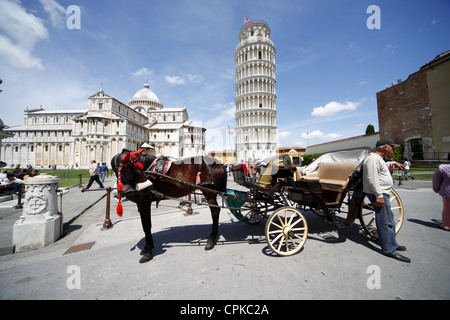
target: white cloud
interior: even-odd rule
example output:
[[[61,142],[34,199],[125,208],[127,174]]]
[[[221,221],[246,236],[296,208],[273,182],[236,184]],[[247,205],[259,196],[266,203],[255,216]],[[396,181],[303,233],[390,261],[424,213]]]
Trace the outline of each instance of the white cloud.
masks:
[[[304,139],[308,141],[311,140],[317,140],[324,141],[337,139],[342,137],[342,134],[333,133],[327,134],[324,133],[319,130],[317,130],[307,133],[302,133],[301,135],[302,139]]]
[[[207,114],[210,115],[210,118],[203,122],[205,128],[207,129],[205,138],[206,142],[206,147],[207,151],[216,151],[228,149],[232,148],[231,145],[234,145],[235,134],[234,126],[235,112],[235,106],[234,102],[230,102],[223,104],[215,104]],[[232,132],[234,132],[234,134],[228,134],[227,131],[229,125]]]
[[[360,51],[360,47],[356,44],[354,43],[350,43],[348,47],[348,50],[351,51],[357,52]]]
[[[165,79],[166,82],[172,85],[183,85],[187,83],[187,82],[194,83],[198,84],[203,82],[204,78],[202,75],[194,74],[187,74],[187,75],[183,77],[177,76],[166,76]]]
[[[142,68],[133,73],[133,76],[141,78],[148,78],[154,75],[152,70],[148,70],[146,67],[142,67]]]
[[[231,102],[224,104],[215,104],[207,113],[212,117],[205,122],[205,128],[209,129],[220,128],[224,129],[233,122],[235,118],[235,104]]]
[[[65,21],[66,15],[66,10],[59,4],[54,0],[39,0],[44,9],[49,15],[49,16],[52,26],[58,29],[63,29],[66,25]]]
[[[44,69],[41,59],[33,57],[30,51],[25,48],[18,45],[13,44],[10,39],[0,35],[0,58],[4,58],[8,63],[10,65],[14,67],[27,69],[31,68],[35,68],[40,70]]]
[[[178,76],[166,76],[165,79],[166,82],[172,85],[183,85],[185,82],[185,80]]]
[[[317,107],[313,109],[312,116],[322,117],[329,116],[344,110],[356,110],[361,104],[361,102],[349,102],[349,101],[342,103],[341,103],[334,101],[330,102],[324,106]]]
[[[188,74],[187,76],[190,81],[196,83],[201,83],[204,79],[204,77],[200,75],[196,75]]]
[[[385,48],[384,48],[382,52],[385,53],[394,54],[397,48],[398,47],[391,44],[387,44]]]
[[[42,60],[32,56],[32,51],[36,42],[40,40],[49,40],[48,32],[40,19],[25,10],[18,1],[5,0],[7,1],[0,1],[0,29],[3,33],[0,39],[1,43],[0,48],[0,56],[7,61],[9,65],[20,68],[32,68],[43,69]]]
[[[15,1],[7,1],[0,1],[0,29],[11,39],[17,42],[17,44],[29,50],[33,48],[36,41],[44,39],[48,40],[48,32],[41,20],[32,14],[26,12],[25,8]]]
[[[280,140],[287,139],[291,134],[291,132],[287,131],[283,131],[279,133],[279,138]]]

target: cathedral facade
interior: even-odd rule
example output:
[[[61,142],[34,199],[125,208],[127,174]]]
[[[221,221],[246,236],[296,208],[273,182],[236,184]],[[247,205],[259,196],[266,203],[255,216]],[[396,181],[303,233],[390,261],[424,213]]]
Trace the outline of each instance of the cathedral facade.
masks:
[[[235,102],[236,108],[236,161],[250,162],[276,155],[277,151],[276,100],[275,56],[276,52],[273,42],[270,38],[271,30],[265,22],[259,21],[254,21],[245,24],[241,29],[239,35],[239,42],[235,54],[235,72],[236,80],[235,84],[236,96]]]
[[[143,89],[138,91],[129,101],[127,105],[107,94],[102,90],[88,98],[89,106],[87,110],[46,110],[42,108],[24,111],[24,124],[3,129],[11,136],[3,139],[1,145],[1,160],[5,162],[10,166],[19,164],[23,167],[30,165],[37,167],[47,167],[55,165],[59,167],[78,167],[85,168],[89,166],[91,160],[109,163],[113,157],[123,149],[138,150],[142,144],[146,143],[154,147],[156,154],[180,158],[205,154],[205,129],[189,120],[187,108],[164,108],[162,104],[146,83]]]

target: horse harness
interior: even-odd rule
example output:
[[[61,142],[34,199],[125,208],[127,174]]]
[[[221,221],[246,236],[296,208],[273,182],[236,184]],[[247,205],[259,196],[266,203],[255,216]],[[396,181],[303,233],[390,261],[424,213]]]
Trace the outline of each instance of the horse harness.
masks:
[[[163,156],[155,158],[155,159],[146,171],[148,173],[156,173],[156,179],[160,179],[162,175],[166,175],[170,169],[173,161],[168,158],[170,157]],[[214,180],[213,182],[211,170],[209,166],[205,161],[203,156],[201,156],[201,161],[198,165],[198,170],[196,176],[195,184],[198,185],[210,185],[210,184],[214,185]],[[210,180],[202,182],[201,179],[202,167],[204,163],[207,169],[207,173]]]
[[[198,185],[207,185],[211,184],[214,185],[214,180],[212,179],[212,175],[210,167],[205,161],[203,156],[201,156],[201,162],[199,165],[198,171],[196,177],[196,182],[194,182]],[[209,182],[208,181],[202,182],[200,177],[202,172],[201,170],[203,164],[205,164],[208,172]]]

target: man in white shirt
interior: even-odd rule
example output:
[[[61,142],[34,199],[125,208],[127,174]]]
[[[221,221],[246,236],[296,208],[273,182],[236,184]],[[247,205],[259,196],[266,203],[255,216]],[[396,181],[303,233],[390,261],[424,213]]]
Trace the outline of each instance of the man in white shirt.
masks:
[[[1,184],[4,186],[13,186],[16,193],[20,192],[19,191],[19,185],[25,184],[24,183],[24,181],[15,177],[16,176],[12,173],[7,173],[5,178],[1,181]]]
[[[95,181],[99,184],[100,188],[104,188],[104,186],[100,180],[99,177],[99,167],[95,160],[92,160],[91,162],[90,171],[89,169],[90,178],[89,182],[85,189],[89,189],[94,181]]]
[[[16,184],[24,184],[24,181],[15,177],[16,176],[12,173],[7,173],[5,179],[3,179],[2,184],[5,186]]]
[[[395,251],[405,251],[406,247],[398,245],[396,241],[395,225],[394,216],[390,206],[390,194],[393,184],[392,178],[389,171],[389,167],[393,165],[403,170],[403,165],[394,161],[385,162],[383,158],[387,157],[394,154],[394,144],[392,140],[381,139],[376,144],[376,151],[368,155],[363,162],[363,189],[371,203],[374,209],[378,235],[382,251],[385,255],[404,262],[410,262],[410,259],[399,254]]]

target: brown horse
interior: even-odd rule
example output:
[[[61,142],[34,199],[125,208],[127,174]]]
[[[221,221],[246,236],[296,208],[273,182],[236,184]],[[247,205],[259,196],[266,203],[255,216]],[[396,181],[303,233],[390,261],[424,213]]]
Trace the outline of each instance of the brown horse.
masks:
[[[169,197],[178,198],[191,194],[194,189],[193,187],[176,181],[177,180],[195,185],[201,181],[200,185],[208,189],[225,192],[226,188],[227,175],[224,166],[214,158],[206,157],[193,157],[173,162],[165,174],[173,179],[164,178],[146,172],[154,162],[156,157],[143,154],[144,149],[134,152],[124,150],[113,158],[111,162],[112,167],[118,178],[119,201],[118,214],[121,215],[120,195],[124,195],[129,200],[137,204],[145,237],[145,246],[141,253],[142,257],[140,263],[149,262],[152,258],[152,250],[154,246],[151,230],[151,202],[158,200],[157,192],[155,196],[155,190],[161,194]],[[218,234],[218,225],[220,208],[211,206],[212,224],[212,230],[204,250],[210,250],[214,248]],[[203,189],[203,194],[209,204],[217,206],[217,192],[208,192]]]

